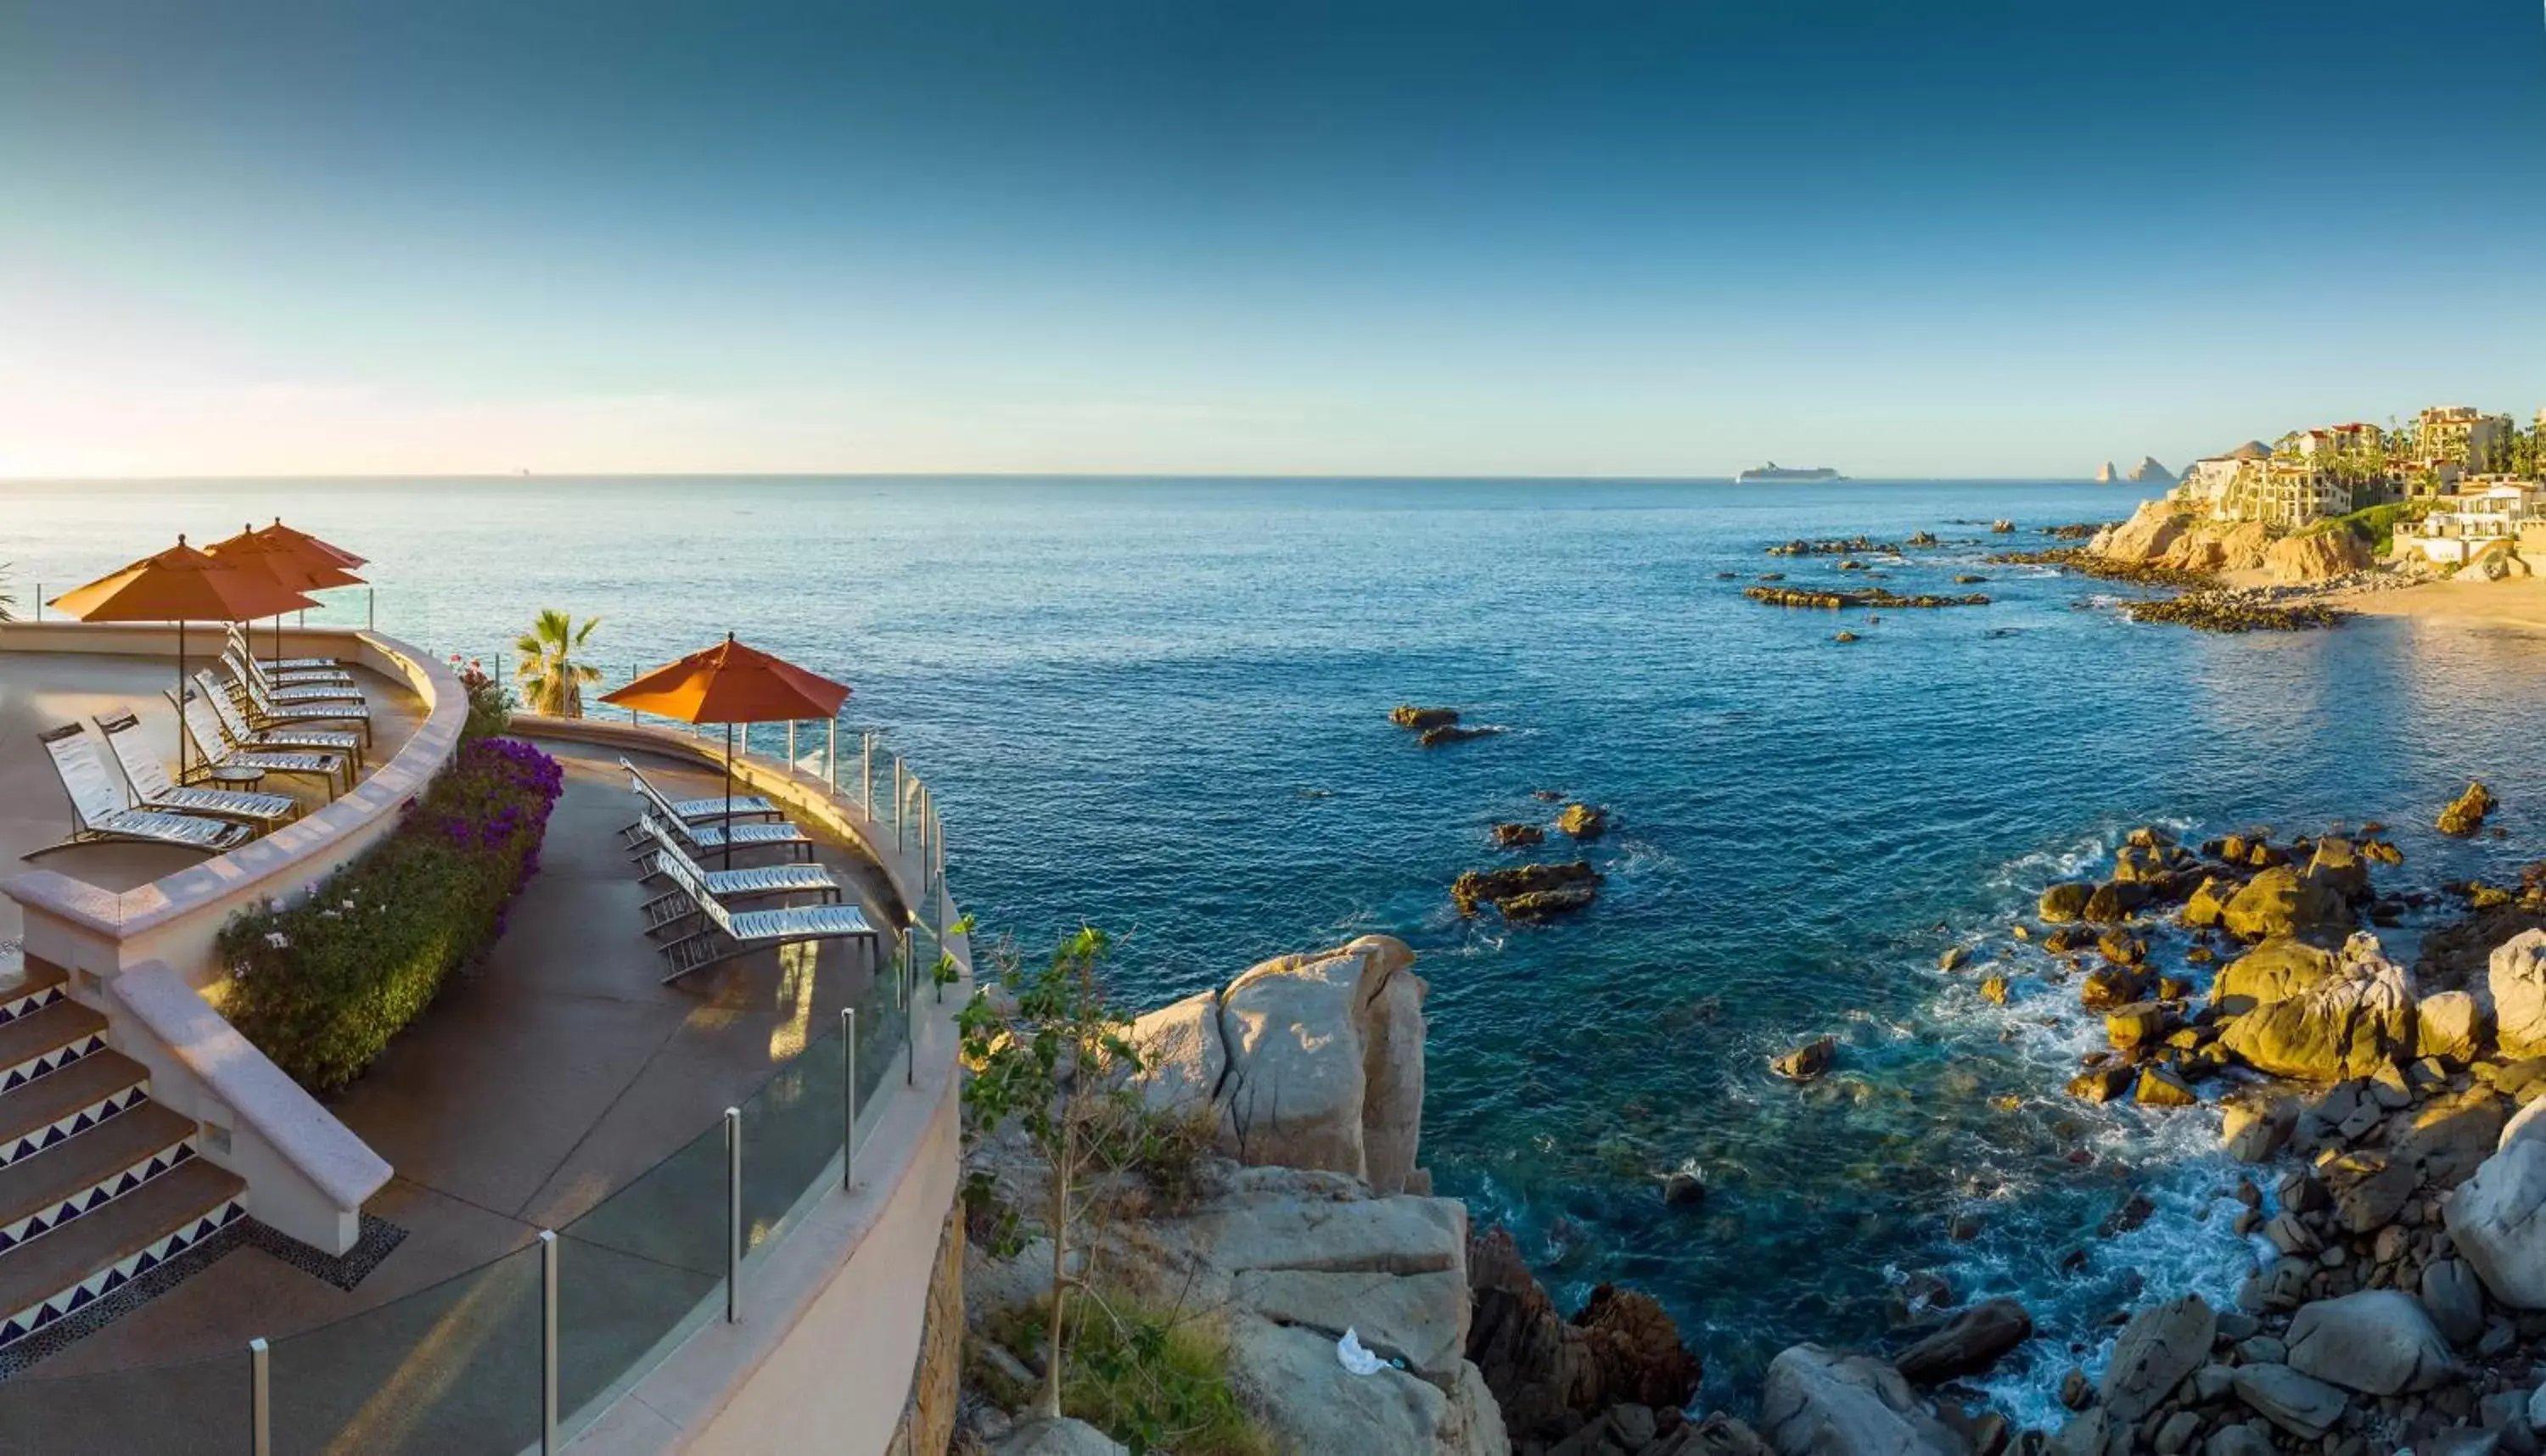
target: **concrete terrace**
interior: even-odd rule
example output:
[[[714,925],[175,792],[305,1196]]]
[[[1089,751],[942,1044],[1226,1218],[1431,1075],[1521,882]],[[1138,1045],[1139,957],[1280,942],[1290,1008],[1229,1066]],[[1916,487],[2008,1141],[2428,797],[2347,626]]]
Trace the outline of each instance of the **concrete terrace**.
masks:
[[[855,944],[839,942],[749,955],[668,986],[638,908],[649,893],[636,880],[619,835],[635,812],[615,750],[547,741],[566,768],[566,786],[548,830],[541,872],[513,908],[508,929],[485,966],[455,980],[357,1084],[328,1100],[329,1109],[396,1170],[366,1211],[407,1231],[407,1238],[352,1292],[342,1291],[255,1246],[240,1246],[183,1283],[17,1377],[24,1382],[235,1354],[250,1333],[280,1339],[418,1292],[531,1243],[541,1228],[563,1225],[694,1139],[837,1019],[842,1005],[869,999],[871,977]],[[30,742],[27,726],[124,702],[151,664],[100,659],[34,694],[0,677],[0,743]],[[877,926],[895,923],[884,873],[857,849],[826,841],[815,850]],[[718,794],[720,776],[664,758],[641,764],[675,798]],[[0,757],[1,787],[17,810],[25,767],[16,752]],[[0,848],[42,837],[43,824],[0,820]],[[98,874],[75,852],[51,858],[67,874]]]
[[[94,729],[92,717],[128,709],[142,720],[144,739],[172,768],[177,760],[179,721],[167,695],[178,680],[175,658],[48,652],[0,654],[0,881],[40,866],[115,893],[127,891],[205,860],[202,855],[166,846],[110,843],[76,846],[32,863],[22,856],[62,841],[73,828],[69,801],[37,733],[74,722]],[[405,684],[359,668],[354,675],[370,706],[373,737],[366,763],[383,764],[404,745],[424,717],[423,706]],[[324,788],[311,780],[273,774],[259,786],[259,792],[290,794],[312,810],[328,802]],[[0,896],[0,942],[14,942],[22,930],[22,912],[17,901]],[[208,655],[218,653],[218,629],[197,633]],[[188,670],[216,665],[216,655],[189,656]]]

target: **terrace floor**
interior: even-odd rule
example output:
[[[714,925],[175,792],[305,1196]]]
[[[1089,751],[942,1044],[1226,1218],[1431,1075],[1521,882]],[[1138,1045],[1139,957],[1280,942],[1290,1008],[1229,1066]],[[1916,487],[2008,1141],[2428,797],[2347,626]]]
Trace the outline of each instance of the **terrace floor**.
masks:
[[[169,1291],[16,1377],[22,1381],[234,1354],[252,1334],[276,1339],[395,1300],[532,1242],[540,1229],[561,1225],[684,1146],[830,1025],[871,980],[855,946],[841,942],[757,953],[663,986],[661,959],[641,930],[642,890],[620,844],[634,806],[614,751],[546,741],[566,768],[566,786],[547,831],[542,870],[513,907],[508,929],[485,966],[453,982],[356,1084],[328,1100],[332,1112],[391,1164],[396,1174],[366,1211],[407,1230],[407,1237],[353,1292],[342,1291],[253,1245],[241,1246]],[[815,850],[877,926],[891,924],[883,872],[855,848],[826,842]],[[718,775],[662,759],[641,766],[672,797],[709,797],[721,789]]]
[[[203,861],[203,855],[167,846],[106,843],[79,845],[32,862],[22,856],[61,842],[73,829],[69,801],[38,733],[75,722],[94,729],[93,717],[129,709],[142,721],[144,739],[172,766],[178,761],[178,717],[167,695],[179,679],[175,658],[45,652],[0,652],[0,881],[41,866],[115,893],[130,890]],[[371,766],[386,762],[405,744],[425,716],[420,700],[403,684],[359,668],[355,677],[371,708],[373,738],[366,760]],[[274,774],[259,785],[259,791],[292,795],[313,810],[328,802],[324,788],[306,779]],[[14,944],[22,932],[22,912],[16,901],[0,895],[0,944]],[[206,634],[208,648],[216,652],[219,633]],[[207,658],[188,662],[191,669],[212,664]]]

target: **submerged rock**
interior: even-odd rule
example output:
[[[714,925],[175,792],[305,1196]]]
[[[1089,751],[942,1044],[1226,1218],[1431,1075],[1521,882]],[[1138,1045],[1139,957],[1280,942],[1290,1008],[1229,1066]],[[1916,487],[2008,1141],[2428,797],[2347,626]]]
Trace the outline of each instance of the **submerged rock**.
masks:
[[[1584,860],[1568,863],[1528,865],[1463,873],[1452,885],[1452,898],[1463,915],[1474,915],[1485,905],[1492,905],[1507,918],[1527,920],[1589,906],[1603,878]]]
[[[1418,731],[1457,725],[1461,718],[1460,711],[1452,709],[1419,707],[1411,704],[1400,704],[1390,712],[1390,722],[1400,728]]]
[[[1418,734],[1417,743],[1419,747],[1428,749],[1499,734],[1504,730],[1495,727],[1475,727],[1451,725],[1425,728]]]
[[[1498,848],[1519,848],[1538,845],[1544,842],[1546,832],[1539,825],[1514,822],[1493,824],[1489,832],[1492,843]]]

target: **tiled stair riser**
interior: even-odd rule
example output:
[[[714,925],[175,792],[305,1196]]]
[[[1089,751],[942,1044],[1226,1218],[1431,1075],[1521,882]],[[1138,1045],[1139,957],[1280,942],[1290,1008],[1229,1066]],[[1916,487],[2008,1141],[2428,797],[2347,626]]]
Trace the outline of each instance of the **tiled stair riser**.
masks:
[[[89,1106],[72,1110],[45,1127],[34,1130],[15,1140],[0,1144],[0,1166],[5,1166],[52,1147],[111,1118],[129,1111],[148,1100],[149,1084],[146,1078],[127,1088],[108,1094]]]
[[[188,1221],[184,1227],[167,1235],[144,1249],[90,1274],[72,1286],[0,1320],[0,1346],[8,1345],[86,1306],[245,1216],[242,1206],[234,1198]]]
[[[198,1156],[191,1136],[174,1145],[160,1150],[104,1178],[91,1187],[77,1191],[53,1206],[0,1227],[0,1254],[72,1222],[87,1213],[140,1187],[147,1180],[180,1165]]]
[[[91,1033],[65,1046],[56,1048],[0,1071],[0,1094],[13,1090],[36,1078],[65,1067],[85,1056],[106,1050],[106,1042],[101,1034]]]
[[[5,1025],[29,1013],[45,1008],[66,998],[67,990],[61,984],[55,984],[0,1000],[0,1025]]]

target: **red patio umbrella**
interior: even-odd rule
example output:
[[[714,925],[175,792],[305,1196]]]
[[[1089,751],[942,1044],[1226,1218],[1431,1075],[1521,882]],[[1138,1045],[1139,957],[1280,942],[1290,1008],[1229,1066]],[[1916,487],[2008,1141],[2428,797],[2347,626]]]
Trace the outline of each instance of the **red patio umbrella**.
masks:
[[[186,624],[191,621],[244,622],[310,604],[307,598],[265,571],[247,569],[190,547],[181,534],[176,546],[55,598],[48,604],[79,621],[118,622],[174,622],[178,628],[178,701],[182,704],[186,690]],[[185,736],[180,730],[178,759],[181,781],[186,765]]]
[[[725,641],[643,674],[625,687],[603,696],[599,701],[692,724],[723,724],[726,729],[724,779],[727,824],[731,824],[733,726],[739,724],[828,719],[836,714],[852,689],[743,644],[729,633]],[[724,863],[729,869],[732,844],[729,832],[724,845]]]

